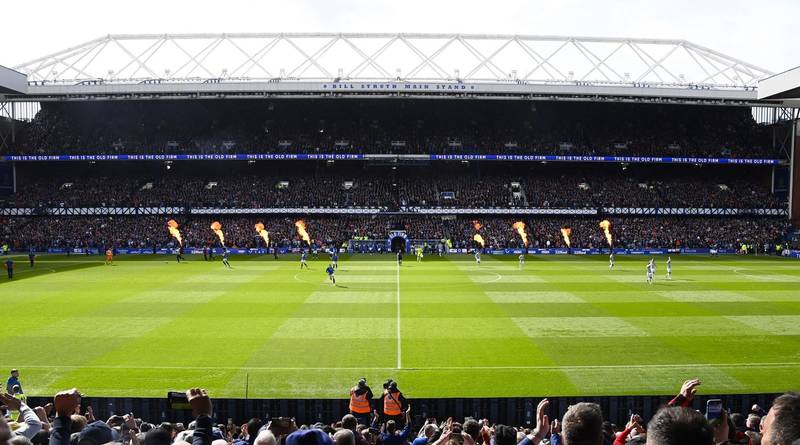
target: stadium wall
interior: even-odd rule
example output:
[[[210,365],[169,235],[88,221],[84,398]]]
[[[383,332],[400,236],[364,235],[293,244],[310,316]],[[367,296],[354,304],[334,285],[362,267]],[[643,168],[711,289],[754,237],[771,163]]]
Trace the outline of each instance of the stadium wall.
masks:
[[[494,422],[519,426],[535,426],[535,407],[541,397],[519,398],[455,398],[421,399],[408,397],[412,406],[415,432],[429,416],[442,420],[450,416],[459,419],[469,417],[490,419]],[[217,422],[224,423],[226,418],[233,418],[234,422],[242,423],[255,416],[266,418],[285,416],[296,417],[298,425],[320,422],[327,424],[339,420],[348,412],[348,399],[218,399],[213,400]],[[648,419],[673,396],[663,395],[649,396],[563,397],[550,397],[550,418],[556,415],[561,418],[569,406],[582,401],[599,403],[606,419],[622,427],[634,412]],[[135,416],[155,423],[163,421],[188,423],[191,419],[191,413],[186,411],[173,411],[168,409],[166,394],[164,398],[126,398],[84,397],[84,404],[91,405],[97,418],[107,418],[114,414],[134,413]],[[769,406],[779,394],[739,394],[735,395],[698,395],[693,402],[694,408],[701,409],[708,399],[718,398],[723,400],[724,407],[732,412],[748,413],[752,405]],[[43,406],[53,399],[42,397],[28,397],[29,406]]]

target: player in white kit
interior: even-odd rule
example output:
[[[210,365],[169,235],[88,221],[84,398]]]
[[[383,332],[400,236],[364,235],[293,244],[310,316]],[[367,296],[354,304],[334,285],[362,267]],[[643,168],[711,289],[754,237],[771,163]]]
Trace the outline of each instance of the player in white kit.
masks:
[[[666,278],[669,280],[671,280],[671,257],[668,257],[667,261],[666,262]]]

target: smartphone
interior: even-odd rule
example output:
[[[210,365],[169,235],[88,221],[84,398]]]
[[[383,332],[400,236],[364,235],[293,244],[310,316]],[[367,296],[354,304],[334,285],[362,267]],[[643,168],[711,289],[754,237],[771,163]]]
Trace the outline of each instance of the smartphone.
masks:
[[[705,416],[709,422],[720,419],[722,414],[722,403],[721,399],[708,399],[706,406],[706,411]]]
[[[176,391],[170,391],[167,395],[167,405],[170,410],[181,411],[191,411],[191,406],[188,401],[188,398],[185,393]]]

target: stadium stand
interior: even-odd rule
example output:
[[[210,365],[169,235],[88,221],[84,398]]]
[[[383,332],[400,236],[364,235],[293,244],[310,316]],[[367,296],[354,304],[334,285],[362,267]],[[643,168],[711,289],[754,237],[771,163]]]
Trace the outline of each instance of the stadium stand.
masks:
[[[172,218],[180,222],[188,246],[199,247],[214,244],[215,238],[209,227],[213,220],[223,221],[227,247],[249,248],[265,246],[252,226],[261,221],[270,233],[270,237],[275,246],[300,248],[305,247],[295,232],[294,221],[298,218],[253,216],[245,217],[187,217],[173,216],[57,217],[11,217],[6,225],[8,238],[15,249],[58,247],[65,248],[92,247],[163,248],[173,243],[166,229],[166,220]],[[642,217],[612,219],[616,248],[714,248],[737,249],[743,243],[764,247],[784,242],[792,227],[784,218],[747,218]],[[386,216],[329,216],[305,219],[315,244],[319,246],[347,246],[350,239],[362,237],[373,241],[374,248],[385,243],[387,231],[394,226],[407,231],[409,239],[428,240],[432,250],[438,240],[450,240],[454,248],[474,248],[473,218],[450,218],[437,216],[396,217]],[[605,248],[605,239],[594,218],[564,217],[543,217],[525,220],[530,241],[529,248],[565,247],[559,231],[563,227],[572,227],[572,248]],[[492,217],[480,219],[483,227],[480,231],[487,243],[487,248],[525,248],[520,239],[510,227],[517,219]]]
[[[497,101],[442,101],[432,108],[427,101],[352,100],[348,101],[312,100],[276,101],[255,100],[251,101],[175,101],[168,102],[136,101],[90,103],[84,102],[46,102],[33,121],[19,127],[16,142],[3,154],[268,153],[391,153],[397,154],[462,153],[682,156],[760,158],[772,158],[780,154],[772,149],[769,131],[755,122],[749,108],[663,105]]]
[[[787,209],[787,193],[772,190],[769,166],[705,166],[589,165],[577,163],[522,165],[504,162],[490,164],[439,162],[435,164],[397,166],[373,165],[360,161],[330,163],[307,161],[255,162],[195,162],[168,164],[153,162],[113,162],[57,164],[37,163],[16,165],[17,194],[0,197],[1,207],[115,207],[170,206],[232,208],[268,208],[311,207],[330,208],[371,207],[394,211],[410,208],[597,208],[607,207],[743,209]]]

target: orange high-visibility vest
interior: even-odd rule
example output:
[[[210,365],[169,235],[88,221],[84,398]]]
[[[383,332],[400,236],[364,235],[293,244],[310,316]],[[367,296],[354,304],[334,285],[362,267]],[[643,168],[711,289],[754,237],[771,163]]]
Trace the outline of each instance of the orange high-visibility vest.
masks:
[[[360,395],[356,394],[356,390],[351,390],[349,408],[351,412],[359,414],[370,414],[370,406],[366,391]]]
[[[401,392],[389,392],[388,390],[384,392],[383,411],[385,415],[390,416],[396,416],[402,414],[402,409],[401,404],[399,398]]]

